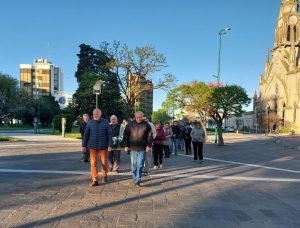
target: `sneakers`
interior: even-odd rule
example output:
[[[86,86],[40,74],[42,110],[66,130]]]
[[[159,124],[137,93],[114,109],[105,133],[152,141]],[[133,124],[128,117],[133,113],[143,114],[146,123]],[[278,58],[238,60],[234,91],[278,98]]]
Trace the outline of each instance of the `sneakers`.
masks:
[[[141,186],[140,182],[136,182],[138,183],[135,183],[135,187],[136,187],[140,188]]]
[[[143,172],[143,176],[148,176],[149,175],[148,172]]]
[[[92,187],[98,186],[98,181],[94,181],[89,185]]]
[[[161,164],[160,163],[159,168],[163,168],[163,164]]]
[[[158,169],[158,166],[154,166],[153,169],[156,170]]]

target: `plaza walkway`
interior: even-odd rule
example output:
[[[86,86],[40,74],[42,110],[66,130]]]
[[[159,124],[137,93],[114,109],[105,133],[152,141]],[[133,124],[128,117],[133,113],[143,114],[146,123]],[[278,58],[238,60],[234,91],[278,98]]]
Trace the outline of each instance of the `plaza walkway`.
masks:
[[[142,188],[138,188],[133,186],[131,177],[129,155],[122,153],[122,160],[121,173],[114,175],[109,175],[107,184],[92,188],[88,186],[90,182],[89,165],[81,163],[80,140],[66,140],[56,136],[38,136],[27,133],[18,137],[15,132],[15,137],[26,138],[26,142],[0,143],[0,227],[146,227],[300,227],[300,162],[299,137],[283,137],[280,142],[276,142],[271,138],[261,135],[243,135],[227,134],[225,138],[226,146],[218,147],[212,143],[213,139],[209,138],[209,143],[205,145],[205,161],[201,163],[195,162],[192,157],[183,155],[173,156],[165,161],[164,168],[156,171],[152,171],[150,176],[143,179]]]

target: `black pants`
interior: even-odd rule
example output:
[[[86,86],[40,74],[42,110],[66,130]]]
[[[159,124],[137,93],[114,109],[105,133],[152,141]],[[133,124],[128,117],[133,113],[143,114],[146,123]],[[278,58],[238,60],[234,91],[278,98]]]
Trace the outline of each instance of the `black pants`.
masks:
[[[169,145],[164,145],[163,148],[165,156],[165,158],[169,158],[170,153],[170,149]]]
[[[108,161],[108,167],[110,171],[117,171],[119,170],[120,162],[120,150],[113,150],[109,152],[108,153],[107,159]]]
[[[191,140],[189,139],[190,140],[185,140],[185,145],[186,153],[187,155],[191,155]]]
[[[163,160],[163,145],[153,145],[153,153],[154,161],[154,165],[157,166],[160,164],[162,164]]]
[[[203,142],[194,142],[193,140],[192,144],[193,142],[194,154],[194,160],[199,160],[197,159],[202,160],[203,158]]]

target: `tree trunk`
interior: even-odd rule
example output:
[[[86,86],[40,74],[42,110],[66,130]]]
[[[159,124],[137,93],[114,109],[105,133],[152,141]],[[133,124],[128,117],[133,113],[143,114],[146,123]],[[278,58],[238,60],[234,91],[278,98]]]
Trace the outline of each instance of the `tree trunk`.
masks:
[[[219,146],[223,146],[224,144],[224,142],[222,132],[222,122],[220,123],[218,123],[218,144]]]
[[[201,125],[202,125],[205,135],[205,140],[207,143],[208,135],[207,137],[206,125],[206,121],[203,122],[201,117],[200,120],[199,119]]]

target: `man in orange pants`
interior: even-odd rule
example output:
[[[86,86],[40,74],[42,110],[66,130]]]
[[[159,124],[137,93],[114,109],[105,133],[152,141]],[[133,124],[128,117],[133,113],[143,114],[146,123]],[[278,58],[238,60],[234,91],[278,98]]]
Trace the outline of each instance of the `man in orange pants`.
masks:
[[[94,109],[93,114],[93,120],[90,120],[87,125],[85,131],[82,144],[83,148],[83,151],[85,151],[89,143],[90,153],[90,157],[91,173],[93,181],[91,186],[98,186],[98,172],[97,163],[98,153],[100,156],[100,160],[102,168],[102,183],[106,184],[107,180],[107,151],[111,152],[112,140],[112,135],[111,128],[107,119],[101,118],[102,114],[100,109]]]

